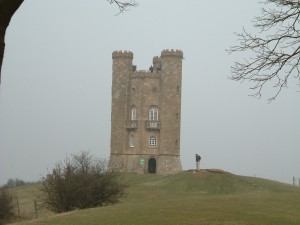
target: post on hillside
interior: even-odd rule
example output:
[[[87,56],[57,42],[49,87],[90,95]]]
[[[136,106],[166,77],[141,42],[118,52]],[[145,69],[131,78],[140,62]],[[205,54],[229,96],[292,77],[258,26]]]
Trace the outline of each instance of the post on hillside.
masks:
[[[201,156],[197,154],[196,155],[196,170],[199,171],[200,169],[200,164]]]
[[[17,204],[18,216],[19,220],[20,218],[20,212],[19,201],[18,197],[16,197]]]
[[[34,201],[34,206],[35,214],[35,218],[38,218],[38,212],[37,203],[38,202]]]
[[[293,186],[295,186],[295,177],[293,177]]]

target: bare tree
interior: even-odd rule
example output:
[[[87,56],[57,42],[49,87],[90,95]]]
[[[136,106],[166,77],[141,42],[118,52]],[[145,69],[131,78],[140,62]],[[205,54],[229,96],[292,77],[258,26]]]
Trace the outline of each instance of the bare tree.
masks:
[[[41,192],[37,196],[47,209],[57,213],[65,212],[77,209],[81,209],[104,206],[118,203],[125,194],[125,189],[127,186],[124,182],[119,173],[111,172],[107,171],[107,161],[98,159],[85,150],[80,153],[68,157],[63,161],[57,163],[54,168],[52,174],[47,175],[43,180],[40,189]]]
[[[0,0],[0,84],[1,82],[1,72],[4,53],[5,47],[5,36],[6,30],[9,24],[11,19],[14,14],[24,1],[25,0]],[[119,13],[121,13],[127,10],[131,7],[134,7],[138,5],[135,1],[135,0],[126,1],[108,0],[107,1],[111,4],[115,4],[117,5],[119,9]]]
[[[274,94],[268,100],[269,102],[273,100],[278,96],[282,89],[287,86],[289,78],[293,77],[300,80],[299,72],[300,50],[300,22],[299,18],[300,14],[300,4],[299,0],[265,0],[259,3],[264,4],[260,16],[254,18],[253,22],[255,27],[259,29],[259,35],[254,35],[248,32],[244,28],[242,33],[236,33],[240,45],[230,47],[229,53],[238,52],[245,52],[249,53],[253,56],[241,62],[236,62],[232,67],[232,75],[230,78],[237,81],[249,81],[253,83],[251,88],[254,92],[252,96],[257,97],[261,97],[263,88],[264,89],[268,86],[272,86],[275,90]]]

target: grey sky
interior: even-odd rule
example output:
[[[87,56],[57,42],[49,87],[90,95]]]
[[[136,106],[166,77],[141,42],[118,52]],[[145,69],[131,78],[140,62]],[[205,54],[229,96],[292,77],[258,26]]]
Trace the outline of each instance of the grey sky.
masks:
[[[228,55],[225,49],[237,43],[233,33],[241,31],[243,27],[252,32],[251,19],[260,13],[258,1],[240,0],[214,1],[183,0],[139,0],[140,6],[118,16],[116,6],[110,6],[106,0],[26,0],[14,16],[6,35],[6,48],[2,74],[0,104],[0,184],[4,183],[10,178],[18,178],[30,181],[37,180],[47,173],[57,161],[63,160],[66,155],[84,150],[89,150],[98,157],[108,158],[110,150],[111,71],[111,53],[115,50],[131,50],[134,54],[134,63],[140,69],[148,69],[151,64],[153,56],[158,55],[164,49],[180,49],[184,52],[182,100],[181,160],[184,169],[194,168],[194,154],[199,153],[202,157],[201,168],[219,168],[237,174],[262,177],[291,183],[293,176],[300,177],[300,94],[295,80],[291,79],[288,86],[273,103],[267,105],[267,98],[272,96],[273,88],[268,88],[263,93],[263,98],[259,100],[250,97],[249,84],[234,82],[227,78],[230,74],[230,67],[241,55]]]

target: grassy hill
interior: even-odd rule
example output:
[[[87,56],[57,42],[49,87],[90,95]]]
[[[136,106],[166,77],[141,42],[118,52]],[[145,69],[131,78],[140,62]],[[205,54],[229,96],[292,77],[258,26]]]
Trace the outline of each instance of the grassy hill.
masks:
[[[111,225],[160,225],[174,225],[179,224],[190,225],[205,224],[224,225],[259,225],[263,224],[276,225],[300,225],[300,188],[278,182],[257,178],[240,176],[217,170],[204,170],[197,173],[190,171],[168,176],[128,174],[124,174],[124,178],[129,185],[127,197],[119,204],[112,206],[70,212],[64,214],[54,215],[44,210],[39,213],[40,219],[19,223],[23,224],[55,225],[59,224],[64,225],[92,225],[96,224]],[[26,201],[34,201],[28,196],[28,190],[36,188],[35,186],[17,190],[21,196],[24,191],[27,193]]]

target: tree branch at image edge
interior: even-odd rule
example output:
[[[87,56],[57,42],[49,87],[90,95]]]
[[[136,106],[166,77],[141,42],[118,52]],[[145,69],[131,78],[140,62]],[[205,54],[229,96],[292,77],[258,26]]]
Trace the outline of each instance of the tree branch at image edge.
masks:
[[[253,56],[241,62],[235,62],[231,69],[232,74],[230,79],[237,81],[248,81],[254,83],[251,88],[255,92],[250,96],[261,97],[263,89],[270,85],[275,89],[275,93],[268,99],[269,103],[277,97],[284,87],[287,87],[289,78],[293,77],[300,80],[299,72],[300,50],[300,32],[299,28],[300,2],[295,0],[286,1],[280,0],[267,0],[260,3],[265,5],[261,12],[261,16],[255,17],[253,22],[255,27],[259,29],[259,36],[251,34],[244,29],[242,33],[236,33],[240,45],[230,47],[228,53],[241,52],[249,53]]]
[[[1,78],[2,64],[4,55],[5,47],[5,36],[6,30],[14,14],[18,9],[20,7],[24,0],[0,0],[0,85],[1,83]],[[119,9],[119,13],[123,13],[123,12],[128,10],[131,7],[135,7],[139,5],[135,1],[135,0],[126,1],[106,0],[111,4],[115,4],[117,5]]]

